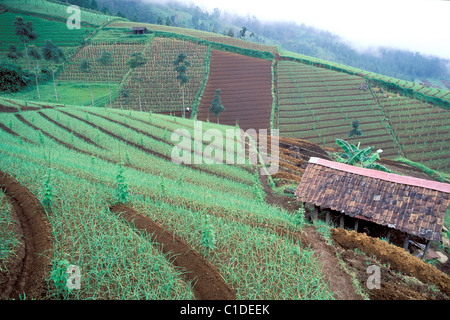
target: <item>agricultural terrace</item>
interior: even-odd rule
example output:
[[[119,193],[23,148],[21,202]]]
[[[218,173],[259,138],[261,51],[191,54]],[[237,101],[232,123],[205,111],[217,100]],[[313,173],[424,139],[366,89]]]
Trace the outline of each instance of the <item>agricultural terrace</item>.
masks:
[[[216,89],[221,89],[220,98],[225,110],[219,114],[219,123],[234,126],[238,124],[241,129],[270,129],[270,117],[273,100],[271,90],[272,86],[271,77],[271,61],[237,54],[223,51],[213,50],[211,55],[210,72],[209,77],[198,111],[197,119],[205,121],[216,122],[217,120],[214,114],[209,111]]]
[[[90,39],[90,43],[98,43],[103,44],[108,43],[122,43],[141,42],[145,43],[150,41],[154,37],[154,33],[138,34],[133,34],[130,29],[116,28],[109,28],[107,25],[106,27],[98,28],[95,34]]]
[[[69,61],[65,63],[59,75],[58,80],[65,81],[75,81],[86,82],[86,78],[91,82],[108,82],[108,81],[120,83],[125,75],[130,70],[126,63],[132,53],[137,52],[142,52],[146,45],[142,43],[110,43],[100,44],[96,43],[81,47],[74,53]],[[98,61],[103,52],[109,52],[113,61],[111,65],[103,65]],[[83,60],[89,61],[90,67],[90,71],[87,73],[81,71],[80,65]]]
[[[114,102],[113,106],[118,107],[136,109],[147,111],[160,112],[169,112],[182,111],[182,91],[177,80],[177,73],[174,69],[173,61],[177,59],[179,53],[185,53],[190,64],[186,74],[190,81],[185,86],[185,106],[191,106],[199,89],[205,73],[205,60],[208,48],[206,46],[198,45],[188,41],[179,40],[168,38],[154,38],[145,52],[145,56],[147,60],[146,64],[135,69],[128,78],[118,97]]]
[[[398,86],[416,91],[430,97],[436,97],[450,102],[450,91],[443,89],[429,87],[418,83],[402,80],[372,72],[349,66],[344,65],[330,61],[325,60],[318,58],[312,57],[297,53],[288,51],[282,51],[280,56],[296,60],[303,63],[341,71],[364,77],[371,79],[380,80],[386,83],[396,84]]]
[[[63,297],[75,299],[197,299],[194,281],[184,281],[184,275],[189,274],[182,266],[174,267],[172,255],[165,255],[152,237],[130,223],[113,208],[113,204],[127,195],[126,205],[140,214],[140,219],[163,228],[179,242],[202,259],[212,266],[238,299],[330,299],[334,296],[321,272],[321,265],[311,249],[302,246],[296,237],[302,229],[294,221],[294,215],[278,207],[273,207],[258,199],[261,195],[252,171],[245,167],[216,165],[199,167],[176,165],[165,157],[170,148],[167,141],[173,128],[181,125],[191,130],[195,121],[161,115],[129,111],[82,108],[58,108],[5,114],[0,117],[0,170],[12,176],[38,199],[47,202],[47,218],[51,231],[52,251],[45,254],[50,258],[51,271],[59,272],[64,261],[80,267],[82,271],[80,289],[69,292],[57,287],[58,282],[49,278],[49,289],[41,299],[59,299]],[[214,246],[201,236],[205,226],[214,232]],[[217,125],[204,123],[204,130]],[[124,163],[122,169],[117,165],[120,160]],[[124,191],[123,178],[128,186]]]
[[[15,35],[15,28],[14,24],[16,17],[21,16],[25,22],[30,22],[33,24],[33,28],[38,35],[37,39],[28,43],[27,45],[34,45],[41,48],[46,40],[51,40],[54,44],[62,49],[67,54],[72,52],[82,43],[83,39],[89,35],[94,30],[93,28],[84,26],[80,29],[69,30],[64,22],[52,21],[42,19],[37,17],[7,12],[0,13],[0,36],[1,40],[0,45],[0,57],[6,59],[6,55],[8,54],[10,45],[14,45],[17,49],[23,53],[23,57],[18,59],[18,63],[23,66],[27,66],[26,57],[23,44],[20,40],[19,36]],[[48,64],[43,58],[38,62],[41,67]],[[32,58],[30,59],[33,67],[35,63]]]
[[[389,94],[384,95],[378,93],[376,95],[406,157],[413,161],[421,163],[433,169],[448,173],[450,172],[449,164],[450,154],[450,150],[448,146],[450,139],[450,111],[416,100]]]
[[[115,21],[108,24],[108,27],[113,28],[123,28],[130,29],[133,27],[145,27],[151,31],[155,31],[178,34],[209,41],[238,47],[248,49],[264,52],[265,51],[275,54],[277,53],[277,47],[244,40],[210,32],[197,30],[178,27],[159,25],[144,23],[140,23],[120,21]]]
[[[71,14],[67,13],[67,8],[71,5],[60,2],[54,2],[43,0],[2,0],[1,4],[5,6],[10,10],[16,11],[18,10],[54,18],[65,22]],[[89,24],[95,26],[99,26],[107,22],[117,18],[117,17],[106,15],[102,13],[84,8],[80,8],[81,12],[80,17],[82,23]]]
[[[360,141],[362,147],[372,146],[376,149],[383,149],[383,157],[391,157],[402,154],[380,107],[369,89],[360,91],[360,85],[365,83],[364,78],[321,68],[313,67],[302,63],[282,60],[278,62],[277,73],[277,92],[278,104],[277,123],[280,135],[288,137],[305,139],[324,147],[336,148],[336,139],[340,138],[351,142],[357,145]],[[348,133],[352,130],[352,124],[353,120],[359,120],[362,136],[349,137]]]

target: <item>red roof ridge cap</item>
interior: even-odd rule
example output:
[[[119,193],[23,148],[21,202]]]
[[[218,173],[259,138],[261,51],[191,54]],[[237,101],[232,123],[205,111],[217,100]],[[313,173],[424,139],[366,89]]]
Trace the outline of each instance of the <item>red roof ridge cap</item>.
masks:
[[[329,168],[351,173],[379,179],[400,184],[404,184],[426,188],[435,190],[447,193],[450,193],[450,184],[422,179],[414,177],[408,176],[404,176],[397,174],[385,172],[377,170],[364,168],[356,166],[348,165],[346,164],[315,157],[310,157],[309,163],[321,165]]]

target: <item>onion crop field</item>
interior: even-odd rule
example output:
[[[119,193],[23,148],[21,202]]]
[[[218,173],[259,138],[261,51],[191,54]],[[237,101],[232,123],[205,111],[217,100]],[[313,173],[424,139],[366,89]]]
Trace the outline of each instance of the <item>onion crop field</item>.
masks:
[[[421,163],[433,169],[447,173],[450,172],[449,162],[450,156],[449,142],[450,140],[450,118],[449,111],[417,100],[401,97],[377,94],[378,99],[388,119],[406,157],[413,161]]]
[[[29,196],[14,201],[25,201],[18,206],[26,209],[33,198],[46,206],[34,219],[47,226],[45,247],[45,255],[35,255],[48,260],[42,269],[34,269],[33,276],[42,276],[48,283],[48,291],[37,290],[27,295],[27,299],[231,299],[333,299],[333,294],[321,272],[321,265],[311,249],[300,244],[299,237],[302,228],[295,223],[293,214],[256,199],[253,169],[249,166],[216,165],[180,166],[166,158],[173,146],[169,141],[171,129],[181,126],[192,132],[194,120],[134,111],[79,107],[47,109],[14,113],[3,113],[0,118],[0,172],[6,189],[15,179]],[[81,269],[80,288],[69,291],[60,286],[55,274],[64,270],[68,263]],[[203,232],[205,226],[214,232],[214,246],[209,246]],[[174,258],[180,249],[189,259]],[[205,129],[220,127],[214,124],[203,123]],[[125,193],[127,197],[121,205],[117,203]],[[17,246],[11,241],[11,251],[18,250]],[[165,249],[171,245],[174,250],[169,254]],[[165,240],[164,234],[169,235],[170,242]],[[6,206],[1,206],[0,210],[8,210]]]
[[[211,55],[210,72],[209,77],[198,111],[198,119],[205,121],[216,122],[217,120],[214,114],[209,111],[216,89],[221,89],[220,97],[225,110],[219,114],[219,123],[234,126],[238,124],[241,129],[270,129],[270,117],[273,100],[271,90],[271,61],[257,58],[250,57],[228,52],[213,50]]]
[[[360,90],[360,85],[366,82],[363,78],[316,67],[312,67],[301,63],[290,61],[279,61],[277,69],[277,95],[278,101],[277,126],[282,136],[305,139],[324,147],[338,147],[335,142],[337,138],[347,140],[355,144],[361,143],[361,146],[372,146],[378,149],[383,149],[383,157],[391,157],[399,155],[401,151],[379,106],[369,90]],[[355,137],[349,137],[348,133],[352,130],[352,124],[353,120],[358,120],[363,135]]]
[[[205,71],[205,61],[208,49],[207,47],[186,41],[167,38],[154,38],[151,42],[150,46],[146,49],[145,54],[147,61],[145,65],[136,68],[128,78],[126,83],[118,97],[114,102],[113,107],[129,108],[147,111],[160,112],[182,112],[182,91],[177,80],[177,73],[174,69],[173,61],[177,59],[178,55],[182,53],[186,54],[188,60],[190,65],[186,74],[190,81],[185,86],[185,106],[190,107],[193,103],[204,77]]]

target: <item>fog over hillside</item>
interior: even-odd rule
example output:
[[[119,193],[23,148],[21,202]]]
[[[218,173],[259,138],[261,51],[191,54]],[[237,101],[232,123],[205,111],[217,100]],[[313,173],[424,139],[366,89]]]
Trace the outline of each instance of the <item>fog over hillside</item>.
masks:
[[[248,1],[242,2],[231,0],[226,2],[213,0],[97,0],[99,10],[106,8],[115,15],[119,12],[129,19],[142,22],[157,23],[160,16],[159,23],[227,34],[232,30],[233,36],[238,37],[240,29],[244,26],[248,29],[245,40],[279,45],[284,49],[312,56],[411,81],[417,81],[422,78],[450,79],[450,44],[443,39],[450,39],[450,28],[446,27],[446,17],[450,11],[450,2],[429,0],[401,0],[369,2],[349,0],[339,1],[294,1],[278,0],[276,6],[263,2]]]
[[[225,2],[217,0],[177,0],[181,3],[194,4],[211,12],[216,7],[223,11],[242,16],[254,16],[264,22],[294,22],[298,24],[303,24],[338,35],[354,48],[360,50],[367,50],[377,47],[385,47],[415,51],[425,55],[432,55],[442,58],[450,59],[450,45],[443,39],[450,39],[450,28],[448,28],[448,16],[450,12],[450,1],[422,0],[382,0],[376,1],[346,0],[336,1],[330,0],[300,1],[279,0],[274,3],[269,2],[229,0]],[[159,1],[167,3],[171,1]]]

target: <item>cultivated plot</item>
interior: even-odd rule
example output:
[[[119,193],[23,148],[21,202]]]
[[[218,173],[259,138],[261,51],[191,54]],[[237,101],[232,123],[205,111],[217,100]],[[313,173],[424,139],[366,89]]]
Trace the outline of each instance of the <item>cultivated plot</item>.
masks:
[[[241,129],[270,129],[270,117],[273,100],[271,92],[271,61],[262,59],[254,58],[223,51],[213,50],[211,58],[210,71],[209,78],[198,111],[198,119],[204,121],[217,122],[216,116],[209,111],[215,93],[217,89],[221,90],[220,97],[225,110],[219,114],[219,123],[234,126],[238,124]]]

